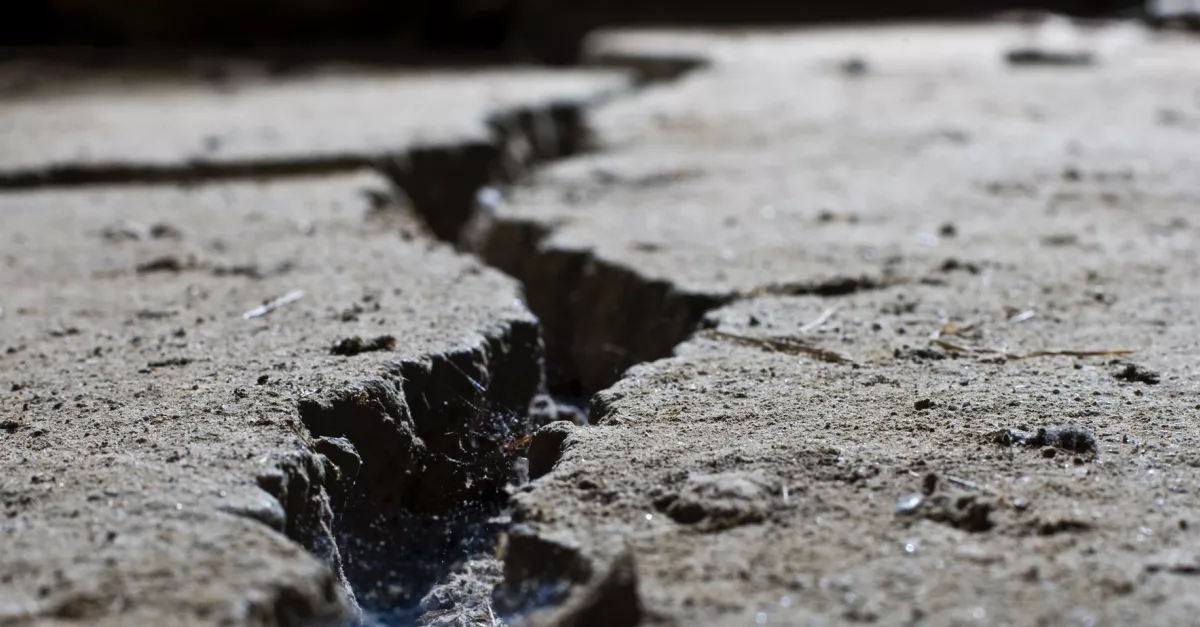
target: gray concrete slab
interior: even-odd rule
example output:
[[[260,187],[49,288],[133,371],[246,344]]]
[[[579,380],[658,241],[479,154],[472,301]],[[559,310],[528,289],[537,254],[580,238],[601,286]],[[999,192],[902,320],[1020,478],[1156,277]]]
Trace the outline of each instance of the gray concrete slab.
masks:
[[[1193,532],[1200,505],[1192,493],[1200,378],[1194,360],[1197,325],[1194,288],[1170,294],[1146,291],[1108,306],[996,277],[958,277],[948,285],[894,287],[836,298],[768,296],[736,303],[709,315],[709,329],[677,348],[677,357],[632,367],[619,382],[592,399],[594,426],[572,429],[556,450],[557,465],[516,498],[508,567],[510,589],[547,587],[573,573],[593,586],[610,561],[627,551],[636,558],[636,595],[623,597],[625,609],[637,598],[644,624],[815,625],[854,622],[947,624],[1187,623],[1196,609],[1188,568],[1195,561]],[[942,342],[1023,355],[1039,350],[1139,349],[1133,355],[1006,357],[948,350],[929,338],[940,332]],[[1003,437],[1058,424],[1087,431],[1095,444]],[[549,547],[558,547],[574,570],[544,566]],[[1038,314],[1015,322],[1007,309],[1016,303]],[[1125,377],[1129,364],[1160,377]]]
[[[532,615],[532,624],[675,624],[1086,624],[1187,623],[1197,609],[1189,588],[1198,503],[1191,495],[1200,374],[1196,369],[1196,234],[1189,213],[1197,198],[1193,84],[1200,50],[1193,42],[1115,28],[1080,35],[1096,56],[1092,64],[1010,64],[1006,53],[1031,44],[1017,25],[871,28],[768,34],[627,34],[600,41],[603,55],[707,58],[709,67],[597,109],[592,120],[601,150],[551,165],[482,215],[467,237],[486,259],[525,281],[531,306],[547,327],[551,353],[593,396],[590,427],[553,426],[533,437],[540,477],[516,496],[505,560],[504,604],[558,592],[562,606]],[[1042,38],[1039,49],[1061,52],[1076,45]]]
[[[843,292],[924,276],[948,260],[1005,263],[1039,262],[1112,265],[1133,245],[1161,251],[1150,225],[1184,219],[1196,195],[1189,176],[1196,167],[1194,81],[1200,52],[1193,43],[1122,27],[1085,33],[1062,44],[1012,24],[815,30],[770,34],[628,34],[599,39],[596,55],[672,58],[694,55],[710,65],[680,79],[598,107],[591,115],[599,150],[554,164],[487,213],[472,230],[471,241],[486,259],[525,281],[534,310],[551,331],[552,351],[588,389],[601,389],[632,364],[664,355],[689,332],[704,310],[731,298],[762,293]],[[1085,67],[1011,66],[1005,52],[1032,39],[1054,50],[1088,45],[1097,63]],[[1048,253],[1043,242],[1077,242]]]
[[[5,515],[0,520],[0,623],[9,624],[312,624],[345,619],[355,608],[344,584],[359,568],[338,546],[368,493],[379,515],[400,508],[436,513],[500,490],[507,473],[506,438],[518,437],[526,406],[542,380],[537,322],[524,307],[516,282],[418,234],[418,220],[390,198],[390,183],[374,174],[360,173],[271,182],[214,184],[193,187],[137,186],[11,193],[0,196],[2,238],[0,344],[0,488]]]

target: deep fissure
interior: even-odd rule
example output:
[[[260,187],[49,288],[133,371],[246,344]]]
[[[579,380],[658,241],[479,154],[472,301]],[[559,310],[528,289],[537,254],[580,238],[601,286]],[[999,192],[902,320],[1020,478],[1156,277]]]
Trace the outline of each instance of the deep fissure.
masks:
[[[570,548],[552,546],[512,525],[504,518],[508,485],[530,479],[530,462],[520,462],[529,436],[541,423],[587,416],[585,408],[603,416],[603,401],[592,394],[613,384],[628,367],[665,357],[700,327],[706,313],[740,296],[682,293],[666,282],[646,280],[633,270],[599,261],[590,253],[538,249],[551,230],[535,223],[488,222],[487,209],[500,191],[540,164],[577,155],[591,148],[585,117],[588,104],[562,103],[541,110],[525,109],[498,115],[489,121],[495,143],[462,150],[438,150],[415,159],[393,161],[383,168],[437,237],[479,255],[485,263],[516,278],[524,285],[526,302],[540,322],[528,332],[526,348],[539,354],[539,391],[553,394],[560,406],[558,415],[530,415],[531,393],[512,395],[501,402],[481,397],[530,388],[502,379],[505,368],[469,373],[475,362],[447,360],[430,367],[400,367],[393,373],[398,402],[365,401],[358,391],[324,406],[301,404],[303,422],[314,436],[366,442],[377,449],[363,452],[361,480],[334,501],[334,531],[345,573],[369,625],[415,624],[425,612],[438,613],[438,601],[421,601],[473,557],[493,556],[500,533],[507,533],[507,558],[487,603],[489,615],[506,618],[563,602],[572,585],[587,583],[595,569]],[[634,68],[641,86],[675,79],[705,64],[695,59],[623,57],[601,60],[606,65]],[[409,410],[415,432],[377,441],[371,427],[351,434],[342,425],[359,421],[394,430],[403,405]],[[396,483],[396,451],[411,450],[413,441],[421,442],[421,477]],[[788,287],[792,290],[832,297],[876,286],[870,279],[848,279],[826,285]],[[560,555],[555,567],[529,568],[549,554]],[[390,422],[368,406],[389,407]],[[489,374],[501,376],[482,386]],[[553,464],[553,454],[539,464]]]
[[[414,624],[430,607],[420,601],[472,556],[491,554],[501,532],[508,530],[512,555],[563,554],[552,575],[522,567],[519,557],[505,566],[506,591],[497,598],[497,612],[511,616],[563,599],[562,579],[584,584],[592,572],[576,555],[525,536],[505,522],[506,487],[527,477],[521,454],[529,436],[540,423],[580,416],[593,393],[611,385],[630,366],[664,357],[695,331],[706,313],[738,296],[682,293],[667,282],[645,280],[634,270],[600,261],[589,252],[537,250],[551,230],[538,224],[486,220],[492,196],[542,163],[581,154],[591,148],[585,113],[594,102],[564,102],[501,112],[488,120],[493,140],[413,149],[398,155],[336,155],[239,162],[196,161],[168,167],[127,164],[72,165],[0,174],[0,190],[103,184],[175,183],[185,185],[232,179],[308,176],[370,167],[388,176],[436,237],[478,254],[484,261],[524,284],[527,304],[541,322],[511,325],[486,338],[484,344],[427,361],[389,364],[379,376],[299,401],[298,413],[311,453],[287,459],[277,471],[259,477],[259,485],[283,504],[287,519],[281,523],[258,512],[236,512],[275,526],[335,567],[363,610],[365,625]],[[638,87],[673,80],[705,65],[700,59],[623,55],[596,59],[596,64],[632,69]],[[531,400],[548,390],[564,401],[558,411],[530,410]]]
[[[556,330],[543,325],[517,329],[517,349],[495,350],[484,359],[446,359],[427,364],[402,364],[393,369],[391,379],[370,382],[362,389],[344,390],[323,401],[302,402],[299,413],[307,430],[322,442],[341,439],[353,448],[364,442],[357,481],[332,488],[333,532],[344,573],[369,625],[415,624],[424,612],[440,610],[437,599],[422,604],[422,600],[473,556],[494,555],[495,542],[508,527],[502,514],[507,498],[506,485],[528,479],[528,463],[520,455],[537,423],[584,415],[589,390],[578,384],[563,386],[560,381],[577,381],[574,364],[558,365],[556,355],[544,356],[541,340],[556,348],[561,342]],[[495,143],[469,151],[441,151],[408,162],[396,161],[383,169],[439,239],[470,248],[469,238],[459,239],[478,208],[490,200],[480,192],[513,183],[538,164],[579,154],[588,148],[588,131],[584,121],[585,103],[558,103],[541,110],[528,109],[505,113],[489,120]],[[496,615],[509,616],[561,600],[562,590],[530,597],[497,597]],[[537,371],[521,373],[489,362],[492,354],[523,354],[536,354]],[[665,69],[652,63],[651,81],[668,80],[701,65],[670,62]],[[530,409],[536,391],[545,392],[548,372],[560,402]],[[532,295],[539,292],[526,290],[527,303],[537,312]],[[415,464],[421,473],[415,477],[403,466]],[[529,389],[530,377],[537,377],[537,390]],[[411,432],[405,432],[405,418],[411,419]]]

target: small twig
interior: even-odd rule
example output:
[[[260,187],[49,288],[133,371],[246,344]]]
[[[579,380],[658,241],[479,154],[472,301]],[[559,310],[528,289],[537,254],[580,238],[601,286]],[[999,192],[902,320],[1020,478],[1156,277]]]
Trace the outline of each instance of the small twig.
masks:
[[[947,476],[946,479],[947,482],[957,486],[993,495],[997,493],[990,489],[973,482],[952,476]]]
[[[966,345],[961,345],[935,338],[933,343],[944,349],[951,351],[974,354],[995,354],[1010,360],[1016,360],[1047,356],[1093,357],[1098,356],[1116,356],[1134,353],[1136,349],[1073,350],[1069,349],[1056,349],[1038,350],[1021,354],[983,347],[977,347]]]
[[[942,337],[956,335],[971,331],[977,326],[973,323],[959,326],[952,320],[946,320],[939,329],[935,330],[930,336],[930,340],[936,340]]]
[[[808,333],[820,327],[831,318],[838,308],[835,307],[831,307],[826,309],[814,320],[800,327],[799,332],[803,334]]]
[[[711,336],[750,346],[771,352],[780,352],[792,355],[806,355],[830,363],[850,363],[852,360],[834,351],[808,345],[794,338],[787,337],[777,338],[756,338],[729,333],[716,330],[709,330],[705,333]]]
[[[263,316],[271,312],[280,307],[296,301],[304,296],[304,290],[293,290],[283,296],[258,307],[254,308],[243,313],[243,319],[250,319]]]
[[[949,351],[976,354],[997,354],[1009,359],[1018,359],[1017,355],[996,349],[956,344],[942,339],[934,338],[933,343],[942,348]]]

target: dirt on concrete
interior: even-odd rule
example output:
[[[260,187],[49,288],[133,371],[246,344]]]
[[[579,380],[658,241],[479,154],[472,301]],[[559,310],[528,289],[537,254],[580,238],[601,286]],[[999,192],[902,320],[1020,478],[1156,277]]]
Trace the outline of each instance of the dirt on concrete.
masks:
[[[589,427],[545,434],[537,466],[553,468],[513,497],[516,541],[506,546],[504,594],[535,604],[565,604],[528,617],[532,624],[573,624],[602,573],[633,556],[639,618],[611,624],[1188,624],[1197,609],[1191,590],[1196,516],[1193,418],[1200,407],[1194,361],[1196,240],[1188,209],[1197,201],[1195,133],[1162,122],[1163,109],[1193,116],[1200,49],[1192,42],[1117,25],[1051,41],[1023,26],[865,28],[773,34],[630,33],[600,40],[600,52],[632,56],[693,55],[709,65],[682,78],[598,108],[590,115],[600,151],[553,164],[479,218],[468,238],[485,259],[522,279],[565,379],[593,391]],[[1011,66],[1005,54],[1030,44],[1058,50],[1083,46],[1097,57],[1091,66]]]
[[[0,523],[0,622],[308,624],[347,621],[361,606],[375,623],[564,625],[927,624],[1187,624],[1195,614],[1196,431],[1197,246],[1189,211],[1196,203],[1195,101],[1200,55],[1195,43],[1120,25],[1085,31],[995,25],[905,26],[770,33],[626,33],[597,39],[595,57],[674,80],[604,100],[627,76],[583,74],[540,90],[541,78],[331,76],[220,92],[208,87],[102,96],[39,93],[4,104],[23,121],[6,129],[19,148],[4,165],[2,252],[0,457],[5,518]],[[505,178],[505,164],[578,152],[586,121],[598,150],[559,161],[509,191],[476,186]],[[1010,51],[1091,54],[1091,64],[1010,64]],[[429,169],[400,174],[383,160],[417,154],[430,136],[440,144]],[[206,129],[249,131],[245,142],[197,160]],[[492,155],[463,177],[454,151],[473,145]],[[402,109],[462,89],[464,109]],[[463,256],[429,237],[455,238],[474,204],[480,209],[458,240],[480,257]],[[480,113],[510,109],[513,133],[488,131]],[[369,164],[391,175],[325,173]],[[557,90],[588,96],[555,110]],[[286,181],[210,181],[289,173]],[[107,181],[123,187],[28,188]],[[546,398],[543,377],[570,398]],[[569,127],[568,146],[543,139]],[[573,403],[591,396],[586,417]]]
[[[965,27],[959,25],[807,31],[776,35],[621,34],[596,42],[596,55],[702,58],[709,67],[596,108],[588,116],[599,149],[595,153],[554,163],[478,217],[467,239],[487,261],[524,281],[531,306],[547,329],[551,361],[565,365],[560,377],[596,391],[612,383],[627,366],[665,355],[689,334],[704,311],[730,299],[766,293],[835,295],[907,281],[937,280],[939,269],[969,271],[988,265],[1027,262],[1032,253],[1057,266],[1074,250],[1118,250],[1131,232],[1187,221],[1187,173],[1195,163],[1194,134],[1162,123],[1158,111],[1195,112],[1191,82],[1198,50],[1189,40],[1156,39],[1128,25],[1051,40],[1045,46],[1094,49],[1104,62],[1093,68],[1009,68],[1003,57],[1008,49],[1046,40],[1038,31],[1011,25]],[[1173,239],[1136,263],[1179,264],[1189,242]],[[1121,259],[1097,253],[1076,269],[1106,278]],[[841,66],[852,57],[873,68],[867,75],[846,75]]]
[[[308,624],[347,619],[357,608],[346,579],[355,582],[362,605],[381,603],[371,585],[357,585],[376,565],[343,537],[398,510],[455,513],[462,504],[496,499],[513,461],[502,446],[524,432],[525,407],[541,385],[541,354],[536,321],[521,304],[519,285],[438,243],[404,240],[396,229],[380,229],[372,218],[379,211],[405,212],[401,204],[378,206],[390,183],[374,174],[356,174],[267,183],[212,184],[184,190],[163,185],[18,193],[0,197],[4,226],[2,371],[5,399],[1,406],[4,520],[0,538],[1,618],[7,625],[59,620],[111,624],[213,623]],[[344,337],[383,335],[392,341],[356,356],[330,354]],[[173,237],[111,238],[110,233],[154,233],[153,223]],[[433,561],[425,577],[446,566]]]

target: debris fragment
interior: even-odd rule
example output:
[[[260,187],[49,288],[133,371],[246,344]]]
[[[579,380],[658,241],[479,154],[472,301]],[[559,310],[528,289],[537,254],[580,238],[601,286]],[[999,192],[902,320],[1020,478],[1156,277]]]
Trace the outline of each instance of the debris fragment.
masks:
[[[180,239],[182,235],[179,229],[169,224],[163,223],[156,223],[149,225],[127,220],[106,227],[101,230],[100,235],[104,240],[114,243],[125,241],[134,241],[148,239]]]
[[[1037,313],[1033,310],[1020,311],[1009,316],[1008,322],[1013,323],[1018,323],[1026,321],[1035,317]]]
[[[304,290],[294,290],[278,298],[243,313],[243,319],[250,319],[263,316],[282,306],[289,304],[298,300],[304,296]]]
[[[914,409],[921,411],[930,409],[935,407],[935,403],[930,399],[920,399],[914,403]]]
[[[1086,454],[1097,455],[1097,449],[1095,439],[1091,431],[1083,427],[1071,425],[1052,425],[1037,428],[1033,433],[1014,428],[1004,429],[993,433],[992,439],[999,444],[1006,446],[1020,444],[1029,447],[1059,449],[1080,454]]]
[[[1093,525],[1089,522],[1062,515],[1043,515],[1029,521],[1025,526],[1038,535],[1045,536],[1050,536],[1062,533],[1086,531],[1092,529]]]
[[[925,518],[937,522],[941,522],[968,532],[983,532],[991,529],[996,525],[989,517],[994,508],[994,499],[988,498],[978,495],[962,495],[955,497],[945,494],[935,494],[926,500],[922,509]]]
[[[831,307],[826,309],[814,320],[800,327],[799,332],[802,333],[808,333],[818,328],[830,319],[837,310],[837,307]]]
[[[338,340],[332,346],[331,353],[335,355],[351,356],[366,352],[379,351],[389,351],[394,350],[397,343],[396,337],[389,335],[383,335],[364,341],[360,336],[355,336]]]
[[[187,266],[183,260],[176,256],[162,256],[140,264],[135,267],[138,274],[144,274],[158,272],[182,272]]]
[[[171,358],[149,362],[147,365],[148,368],[168,367],[177,366],[184,366],[191,363],[192,359],[185,357],[175,357]]]
[[[839,213],[829,209],[822,209],[817,216],[817,220],[822,223],[845,222],[851,224],[856,224],[859,220],[859,215],[852,213]]]
[[[1038,428],[1029,444],[1033,446],[1047,446],[1077,453],[1096,453],[1096,445],[1094,437],[1090,430],[1082,427],[1070,425],[1053,425]]]
[[[1114,378],[1131,382],[1139,382],[1154,385],[1160,382],[1160,374],[1132,363],[1128,363],[1120,370],[1113,374]]]
[[[947,355],[945,353],[929,348],[896,348],[893,352],[893,357],[899,359],[903,359],[919,363],[925,361],[933,361],[946,359]]]
[[[978,264],[971,262],[964,262],[954,258],[948,258],[940,265],[939,270],[944,273],[948,273],[960,270],[968,272],[969,274],[976,275],[980,273],[981,269]]]
[[[990,489],[973,482],[953,476],[947,476],[946,479],[947,483],[971,490],[982,492],[988,494],[994,494],[994,492]]]
[[[946,320],[940,328],[931,334],[930,339],[935,340],[945,336],[961,335],[970,332],[976,328],[976,324],[969,324],[959,325],[951,320]]]

